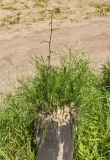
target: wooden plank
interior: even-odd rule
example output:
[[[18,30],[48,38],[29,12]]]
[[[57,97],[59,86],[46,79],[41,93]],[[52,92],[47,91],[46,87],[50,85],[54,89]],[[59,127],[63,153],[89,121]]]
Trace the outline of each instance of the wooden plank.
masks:
[[[36,121],[36,129],[37,127],[36,134],[36,138],[37,142],[36,146],[37,151],[36,156],[36,160],[73,160],[73,145],[74,147],[73,140],[73,116],[70,111],[70,109],[69,108],[67,113],[67,108],[66,110],[67,114],[63,109],[63,113],[60,109],[59,112],[48,117],[42,117],[40,116]]]

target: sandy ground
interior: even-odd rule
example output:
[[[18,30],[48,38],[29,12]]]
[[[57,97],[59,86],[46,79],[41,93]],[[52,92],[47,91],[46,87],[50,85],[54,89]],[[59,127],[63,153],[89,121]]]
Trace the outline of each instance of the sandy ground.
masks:
[[[61,18],[58,22],[57,16],[54,20],[53,25],[56,30],[54,30],[52,40],[52,49],[54,52],[52,56],[52,63],[57,64],[60,56],[67,52],[67,48],[71,47],[75,55],[79,54],[91,59],[92,65],[96,70],[100,69],[102,64],[110,57],[110,18],[109,14],[101,16],[97,15],[93,16],[90,18],[85,17],[89,14],[86,14],[91,7],[92,6],[92,12],[94,9],[93,5],[91,0],[83,1],[74,1],[75,8],[79,7],[82,11],[82,6],[84,6],[83,9],[86,8],[84,11],[86,13],[79,12],[71,13],[70,11],[66,13],[68,17],[73,17],[73,20],[68,18],[62,21]],[[31,57],[38,56],[43,55],[41,56],[47,57],[48,53],[48,44],[43,42],[49,40],[49,22],[34,22],[30,25],[28,25],[24,22],[23,24],[23,16],[18,24],[8,25],[9,28],[7,30],[7,22],[5,25],[1,25],[0,30],[0,93],[2,93],[6,90],[8,86],[12,86],[18,77],[22,77],[22,75],[28,76],[32,75],[33,70],[32,66],[29,61],[30,61]],[[0,11],[2,21],[3,15],[9,14],[10,8],[5,13],[3,7]],[[109,1],[103,1],[107,3],[103,4],[104,5],[109,3]],[[63,7],[67,6],[67,1],[65,1],[65,5]],[[72,5],[72,1],[70,1],[70,7]],[[26,12],[25,8],[25,14],[19,14],[25,16]],[[100,3],[98,0],[94,2]],[[50,1],[49,7],[52,2]],[[61,3],[57,3],[61,6]],[[100,13],[95,11],[94,13]],[[73,11],[71,7],[70,10]],[[32,11],[30,7],[30,12]],[[62,8],[62,13],[64,11]],[[25,2],[23,1],[21,4]],[[92,5],[90,5],[90,1],[91,3]],[[90,8],[88,9],[88,5]],[[93,15],[95,14],[90,14]]]
[[[21,24],[31,25],[34,23],[42,21],[46,21],[46,20],[50,19],[49,10],[54,9],[55,11],[54,18],[58,20],[64,21],[68,19],[68,20],[77,22],[96,16],[109,16],[110,14],[110,0],[0,0],[0,27],[2,28],[4,27],[11,28],[12,25]]]

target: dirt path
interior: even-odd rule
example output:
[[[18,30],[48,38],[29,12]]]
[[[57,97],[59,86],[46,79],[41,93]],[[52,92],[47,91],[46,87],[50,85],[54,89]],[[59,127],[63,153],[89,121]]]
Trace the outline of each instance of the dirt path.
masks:
[[[43,41],[47,41],[49,38],[49,27],[48,23],[39,24],[36,25],[34,23],[32,26],[28,27],[22,26],[22,28],[20,28],[20,26],[18,31],[13,29],[13,31],[1,31],[0,38],[0,92],[4,92],[9,84],[13,84],[16,79],[17,76],[23,74],[27,75],[32,73],[32,67],[30,63],[29,64],[30,56],[37,56],[41,55],[45,57],[47,56],[48,52],[48,45],[45,43],[40,43]],[[73,22],[69,22],[61,23],[54,22],[54,27],[58,29],[54,30],[52,47],[55,52],[53,55],[52,60],[53,63],[57,63],[60,55],[64,54],[67,50],[66,46],[71,46],[73,49],[76,43],[75,51],[76,50],[80,50],[77,52],[84,52],[85,56],[91,58],[93,63],[94,67],[100,68],[101,64],[105,62],[110,56],[110,17],[105,17],[101,18],[95,18],[90,20],[86,20],[82,22],[77,23]]]

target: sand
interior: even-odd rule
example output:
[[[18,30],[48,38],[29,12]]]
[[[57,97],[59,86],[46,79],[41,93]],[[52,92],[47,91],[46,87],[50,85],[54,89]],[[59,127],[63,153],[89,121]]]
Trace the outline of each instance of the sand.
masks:
[[[34,1],[30,0],[31,1],[19,0],[21,1],[15,0],[17,1],[2,0],[3,5],[2,7],[0,1],[0,24],[1,22],[0,29],[0,93],[4,93],[9,87],[7,86],[13,86],[16,81],[17,77],[30,77],[33,73],[33,68],[30,62],[30,57],[39,56],[47,57],[48,53],[48,44],[42,42],[48,40],[50,32],[49,19],[49,14],[43,16],[43,21],[38,21],[40,20],[34,21],[32,20],[37,14],[37,19],[42,13],[38,11],[43,9],[37,6],[37,8],[35,11]],[[52,0],[47,4],[49,5],[42,7],[46,9],[56,7],[61,9],[61,15],[56,14],[53,21],[53,28],[57,29],[53,31],[52,44],[52,49],[54,52],[52,56],[52,63],[55,64],[59,63],[59,57],[67,53],[67,49],[71,47],[75,55],[79,54],[91,59],[92,63],[91,64],[95,70],[99,71],[102,66],[102,64],[106,62],[110,56],[110,15],[108,12],[103,16],[99,14],[96,4],[99,4],[105,7],[105,5],[109,5],[110,2],[106,0],[101,1],[99,0],[94,1],[90,0],[74,0],[74,2],[71,0],[69,2],[65,0],[64,3]],[[12,16],[17,14],[19,16],[20,11],[20,20],[13,24],[5,23],[7,24],[2,25],[3,18],[7,16]],[[17,9],[13,9],[13,7],[17,7]],[[8,9],[5,8],[9,5]],[[30,23],[30,18],[32,21]]]

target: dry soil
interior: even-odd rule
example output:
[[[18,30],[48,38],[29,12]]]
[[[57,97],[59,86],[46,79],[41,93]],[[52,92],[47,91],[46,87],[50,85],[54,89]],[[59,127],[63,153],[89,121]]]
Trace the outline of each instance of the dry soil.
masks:
[[[101,1],[99,0],[73,0],[58,1],[52,0],[45,3],[40,1],[35,1],[39,4],[36,4],[34,0],[15,0],[1,0],[0,3],[0,94],[7,90],[8,85],[12,86],[18,77],[23,75],[28,76],[32,75],[33,70],[32,65],[29,61],[30,61],[31,57],[37,56],[41,56],[47,57],[48,53],[48,44],[42,41],[48,41],[50,32],[49,20],[50,14],[48,13],[48,9],[55,8],[55,15],[53,21],[53,28],[57,28],[53,32],[52,43],[51,47],[54,52],[52,56],[52,63],[57,64],[59,61],[59,57],[68,52],[68,48],[72,48],[73,54],[77,55],[79,54],[91,59],[92,63],[91,65],[97,70],[101,68],[103,63],[110,58],[110,2],[106,0]]]

